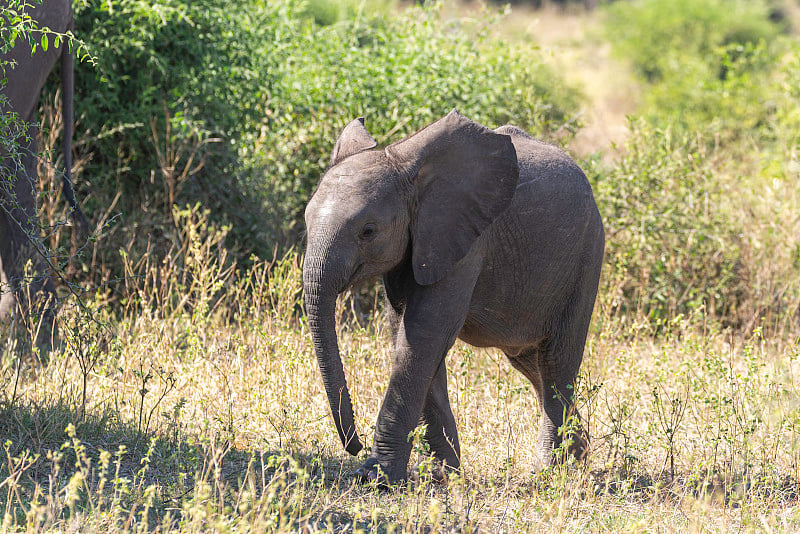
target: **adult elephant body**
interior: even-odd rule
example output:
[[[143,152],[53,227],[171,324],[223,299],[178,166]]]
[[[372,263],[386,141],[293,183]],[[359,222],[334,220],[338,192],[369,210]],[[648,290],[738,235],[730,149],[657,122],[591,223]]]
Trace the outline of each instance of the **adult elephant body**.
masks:
[[[63,190],[71,208],[73,220],[85,230],[86,222],[75,201],[70,174],[73,103],[73,59],[63,38],[59,47],[55,46],[53,35],[47,37],[50,45],[46,51],[40,46],[33,55],[26,39],[18,38],[14,47],[0,59],[15,65],[6,64],[5,76],[8,80],[2,90],[7,99],[0,112],[14,111],[27,125],[27,135],[21,137],[20,158],[12,158],[7,152],[0,152],[2,159],[0,166],[0,262],[2,289],[0,296],[0,320],[11,313],[15,299],[21,300],[24,295],[35,296],[40,291],[52,301],[56,295],[54,285],[47,273],[47,268],[35,246],[40,231],[36,215],[36,169],[38,149],[36,142],[36,112],[42,87],[57,61],[61,60],[63,133],[65,170],[63,178]],[[44,0],[42,4],[34,4],[29,13],[41,29],[47,28],[62,35],[73,27],[71,0]],[[24,280],[24,267],[29,259],[33,265],[33,279]],[[6,2],[0,0],[0,6],[7,7]]]
[[[392,329],[394,361],[388,389],[377,419],[372,452],[358,473],[367,480],[378,476],[378,466],[390,483],[405,478],[410,453],[409,432],[421,421],[427,424],[425,437],[434,456],[452,469],[460,466],[460,447],[447,393],[445,356],[457,337],[475,346],[501,348],[512,364],[532,382],[543,411],[537,446],[538,456],[545,465],[557,459],[553,452],[562,443],[565,415],[576,415],[572,391],[581,361],[597,289],[604,249],[604,230],[588,181],[574,162],[559,149],[537,141],[518,128],[507,125],[492,131],[454,112],[417,133],[380,151],[360,120],[348,124],[335,145],[332,160],[306,210],[308,245],[304,266],[304,289],[310,328],[337,429],[346,449],[353,455],[361,449],[335,335],[334,312],[336,295],[350,286],[379,275],[383,277]],[[589,441],[578,425],[567,448],[576,457],[584,456]]]

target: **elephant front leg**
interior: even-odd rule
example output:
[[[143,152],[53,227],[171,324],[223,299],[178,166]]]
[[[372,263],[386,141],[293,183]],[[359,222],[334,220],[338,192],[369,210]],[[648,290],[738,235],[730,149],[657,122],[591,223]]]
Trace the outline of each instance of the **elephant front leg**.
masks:
[[[37,159],[36,128],[31,124],[28,129],[28,142],[21,148],[22,156],[21,167],[17,168],[12,162],[1,162],[0,174],[11,176],[11,180],[0,188],[0,255],[5,281],[0,298],[0,319],[12,309],[15,301],[22,315],[31,314],[40,318],[40,322],[33,326],[39,330],[36,345],[45,350],[49,349],[52,337],[55,333],[55,308],[57,297],[55,286],[47,267],[35,245],[39,240],[40,231],[36,217],[36,169]],[[30,259],[33,269],[31,273],[26,272],[26,264]]]
[[[437,370],[446,350],[438,351],[439,356],[435,356],[418,353],[406,346],[396,351],[394,367],[384,399],[377,420],[371,455],[356,473],[363,479],[369,481],[380,478],[391,484],[405,480],[412,446],[410,435],[420,420],[428,393]]]
[[[377,419],[371,455],[356,473],[363,479],[376,480],[380,469],[388,483],[405,480],[412,446],[409,436],[421,419],[429,425],[425,437],[436,457],[455,467],[459,466],[460,454],[455,422],[447,396],[445,357],[465,322],[471,296],[481,266],[480,257],[476,255],[465,259],[444,280],[429,286],[421,286],[407,280],[396,284],[386,283],[387,298],[396,302],[403,301],[402,314],[398,313],[394,335],[394,363],[387,391]]]
[[[378,416],[371,455],[357,472],[362,479],[373,480],[379,477],[379,468],[388,484],[406,479],[412,444],[409,436],[421,419],[428,423],[425,439],[430,443],[435,456],[454,467],[459,465],[460,453],[454,420],[447,396],[445,356],[454,342],[466,314],[466,303],[462,306],[451,307],[448,314],[439,309],[425,306],[407,308],[401,321],[395,339],[395,353],[394,364],[387,391]]]

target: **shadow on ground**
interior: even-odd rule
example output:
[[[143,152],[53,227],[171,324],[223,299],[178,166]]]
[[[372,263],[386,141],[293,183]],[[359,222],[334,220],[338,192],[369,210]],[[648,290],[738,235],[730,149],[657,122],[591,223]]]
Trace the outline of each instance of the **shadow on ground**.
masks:
[[[81,420],[78,412],[63,401],[44,406],[0,405],[0,433],[5,451],[0,459],[0,486],[9,490],[0,492],[0,509],[7,510],[20,526],[28,523],[33,504],[43,503],[47,509],[43,523],[52,525],[67,520],[77,512],[90,514],[100,510],[144,514],[149,525],[175,524],[195,512],[187,511],[198,503],[215,502],[214,514],[234,514],[244,494],[256,501],[274,499],[276,508],[298,507],[297,517],[311,518],[301,499],[295,502],[297,496],[310,491],[346,491],[356,482],[352,474],[359,461],[355,459],[342,460],[318,451],[268,449],[264,450],[245,449],[214,433],[164,432],[140,432],[135,426],[121,422],[113,409],[88,415]],[[315,522],[328,520],[330,514],[322,514]]]

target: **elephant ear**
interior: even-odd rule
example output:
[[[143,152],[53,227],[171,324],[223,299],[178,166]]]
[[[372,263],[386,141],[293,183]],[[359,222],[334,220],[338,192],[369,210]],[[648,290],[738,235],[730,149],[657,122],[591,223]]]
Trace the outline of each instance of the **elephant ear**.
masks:
[[[519,174],[516,152],[509,136],[500,134],[471,121],[454,110],[447,116],[408,138],[388,146],[386,150],[387,156],[396,166],[404,171],[415,187],[417,196],[417,214],[412,226],[412,261],[415,280],[422,285],[430,285],[442,279],[453,266],[465,256],[481,233],[509,206],[518,182]]]
[[[343,130],[336,142],[333,149],[331,157],[331,166],[335,165],[348,157],[358,153],[376,147],[377,143],[371,136],[364,125],[365,120],[363,117],[359,117],[348,124]]]

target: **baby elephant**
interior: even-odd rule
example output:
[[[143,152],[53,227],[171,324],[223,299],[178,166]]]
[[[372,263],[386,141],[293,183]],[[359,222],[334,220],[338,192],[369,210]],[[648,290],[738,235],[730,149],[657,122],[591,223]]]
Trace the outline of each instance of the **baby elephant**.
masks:
[[[445,357],[457,337],[474,346],[501,348],[513,366],[531,380],[543,411],[536,452],[544,466],[560,459],[553,451],[562,443],[565,416],[576,415],[572,389],[581,363],[604,255],[604,228],[588,181],[578,166],[562,150],[538,141],[512,125],[492,130],[469,120],[455,111],[407,138],[379,150],[360,118],[347,125],[334,145],[331,161],[305,211],[308,243],[303,270],[304,295],[310,330],[336,428],[347,451],[354,456],[362,449],[340,357],[335,328],[336,295],[361,282],[381,275],[384,284],[395,358],[387,391],[377,419],[371,455],[356,473],[364,480],[404,481],[411,450],[408,435],[420,421],[428,426],[424,436],[436,460],[453,470],[460,466],[460,444],[448,397]],[[569,453],[581,459],[589,443],[579,427],[570,438]]]

